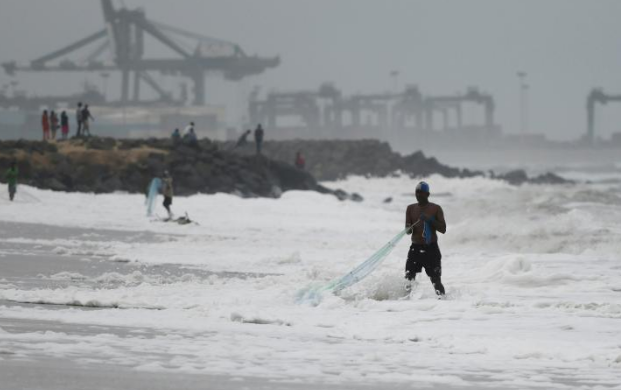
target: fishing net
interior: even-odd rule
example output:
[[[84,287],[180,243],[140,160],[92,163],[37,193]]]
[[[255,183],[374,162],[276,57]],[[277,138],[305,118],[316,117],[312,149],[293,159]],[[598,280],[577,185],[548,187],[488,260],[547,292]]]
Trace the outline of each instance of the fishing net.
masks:
[[[148,217],[152,216],[153,211],[155,203],[157,196],[160,191],[162,183],[160,178],[154,178],[151,182],[148,189],[147,198],[145,203],[147,210],[147,215]]]
[[[405,228],[386,244],[382,247],[366,260],[344,276],[336,279],[324,286],[310,286],[298,292],[297,299],[297,303],[305,303],[318,304],[321,300],[323,293],[328,292],[336,294],[345,289],[357,283],[365,278],[375,270],[386,258],[392,251],[399,241],[406,235],[409,228]]]

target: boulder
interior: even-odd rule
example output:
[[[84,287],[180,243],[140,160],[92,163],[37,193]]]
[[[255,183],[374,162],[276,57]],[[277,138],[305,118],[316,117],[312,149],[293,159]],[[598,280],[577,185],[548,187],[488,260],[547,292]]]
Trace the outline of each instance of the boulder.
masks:
[[[548,172],[548,173],[543,174],[531,179],[530,178],[530,182],[537,184],[551,184],[555,185],[566,184],[573,184],[574,181],[566,179],[553,173]]]
[[[67,187],[55,177],[49,177],[40,182],[40,186],[43,188],[50,189],[56,191],[66,191]]]
[[[515,185],[520,185],[529,181],[528,176],[524,170],[514,170],[504,174],[495,176],[495,178],[506,181],[510,184]]]

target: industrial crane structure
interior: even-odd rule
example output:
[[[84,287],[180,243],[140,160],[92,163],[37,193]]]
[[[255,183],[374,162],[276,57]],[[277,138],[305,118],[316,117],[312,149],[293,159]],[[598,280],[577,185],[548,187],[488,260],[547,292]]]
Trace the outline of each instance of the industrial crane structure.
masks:
[[[448,115],[449,110],[454,110],[456,117],[456,128],[463,128],[462,115],[462,103],[467,102],[473,102],[483,106],[485,118],[483,128],[492,129],[494,126],[494,101],[492,95],[481,93],[475,88],[469,88],[464,95],[428,97],[424,100],[425,110],[425,129],[434,130],[433,115],[433,111],[439,111],[443,114],[444,128],[445,131],[449,126]]]
[[[248,55],[236,44],[190,32],[153,21],[147,18],[143,10],[115,9],[111,0],[101,0],[105,26],[100,30],[75,42],[33,60],[29,64],[21,65],[14,61],[2,64],[6,73],[12,75],[18,72],[102,72],[121,71],[121,103],[140,102],[140,88],[142,83],[149,85],[159,96],[161,101],[172,102],[172,96],[157,83],[151,73],[158,72],[162,74],[179,75],[190,78],[194,85],[194,104],[201,105],[205,103],[205,77],[207,72],[218,72],[229,80],[239,80],[247,76],[259,74],[270,68],[278,66],[280,62],[279,57],[267,58]],[[176,58],[145,58],[145,36],[151,37],[175,53]],[[82,61],[70,60],[66,56],[91,46],[92,52]],[[112,61],[101,60],[102,55],[107,52],[112,55]],[[184,45],[181,40],[190,41],[190,45]],[[130,80],[133,76],[133,86]]]
[[[590,145],[594,145],[595,139],[594,133],[595,129],[595,105],[598,103],[604,105],[610,102],[617,101],[621,102],[621,95],[611,95],[604,93],[602,89],[593,89],[589,94],[587,98],[587,132],[585,141]]]
[[[314,129],[324,126],[325,123],[332,123],[336,120],[334,117],[334,107],[340,99],[340,92],[332,84],[327,83],[320,86],[319,90],[311,91],[271,92],[267,94],[265,100],[258,100],[258,91],[254,90],[250,97],[249,107],[250,123],[266,123],[269,128],[275,128],[279,127],[278,118],[294,117],[300,120],[305,128]]]
[[[499,127],[494,124],[494,98],[474,88],[468,89],[466,93],[447,96],[424,96],[416,86],[410,86],[400,93],[357,94],[350,96],[343,96],[340,91],[330,84],[324,84],[318,91],[270,92],[264,100],[260,100],[256,92],[251,95],[249,107],[250,123],[265,122],[270,129],[280,129],[289,134],[294,129],[280,126],[278,119],[287,116],[296,116],[302,121],[300,126],[307,135],[316,137],[354,135],[367,136],[373,134],[388,138],[392,134],[429,133],[435,131],[434,115],[439,112],[444,117],[442,131],[459,132],[465,128],[482,136],[498,133]],[[484,124],[465,126],[462,122],[462,105],[469,102],[481,105],[484,109]],[[449,121],[449,113],[455,113],[456,117],[455,125],[451,128]]]

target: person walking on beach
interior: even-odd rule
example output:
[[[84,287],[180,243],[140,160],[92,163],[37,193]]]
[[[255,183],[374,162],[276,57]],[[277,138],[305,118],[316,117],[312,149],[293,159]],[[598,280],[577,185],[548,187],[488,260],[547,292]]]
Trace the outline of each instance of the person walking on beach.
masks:
[[[91,135],[90,130],[90,122],[91,118],[94,122],[94,117],[91,115],[88,104],[85,104],[81,114],[82,126],[83,127],[82,132],[84,136],[89,136]]]
[[[82,132],[82,123],[83,125],[82,116],[82,103],[78,101],[76,112],[76,126],[77,124],[76,133],[76,137],[80,137]]]
[[[59,127],[59,119],[55,111],[53,109],[50,113],[50,117],[51,135],[51,140],[55,140],[56,138],[56,133]]]
[[[173,191],[173,180],[168,171],[165,171],[162,181],[162,192],[164,199],[163,205],[167,211],[168,215],[168,219],[172,219],[173,217],[170,206],[172,205]]]
[[[63,110],[60,117],[61,129],[61,135],[63,140],[66,140],[68,136],[69,130],[69,119],[67,113]]]
[[[47,110],[44,110],[42,114],[41,123],[42,123],[43,139],[44,141],[49,139],[50,134],[50,123],[48,114]]]
[[[428,183],[421,181],[416,188],[415,195],[418,202],[408,206],[406,210],[406,228],[410,228],[408,232],[412,237],[412,243],[409,250],[405,267],[406,291],[410,292],[417,273],[421,272],[423,268],[431,280],[435,291],[439,298],[445,297],[445,289],[441,281],[442,268],[441,263],[441,253],[438,244],[437,232],[446,234],[446,224],[443,210],[439,205],[429,202],[430,188]]]
[[[14,161],[12,161],[9,168],[5,174],[5,178],[8,184],[8,189],[10,200],[13,201],[16,192],[18,172],[17,163]]]
[[[260,123],[258,125],[254,132],[254,136],[256,147],[256,152],[257,154],[261,154],[262,149],[262,145],[264,137],[264,131]]]

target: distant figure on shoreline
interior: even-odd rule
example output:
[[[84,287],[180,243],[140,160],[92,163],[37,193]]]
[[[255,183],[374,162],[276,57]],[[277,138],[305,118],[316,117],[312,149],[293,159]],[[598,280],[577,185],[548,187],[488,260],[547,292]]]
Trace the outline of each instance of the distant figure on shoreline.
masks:
[[[56,133],[59,127],[59,119],[55,111],[53,109],[50,113],[51,136],[50,140],[55,140],[56,138]]]
[[[260,124],[259,123],[256,129],[255,128],[254,136],[256,147],[256,152],[257,154],[261,154],[262,150],[262,145],[264,137],[264,131]]]
[[[173,191],[173,180],[169,172],[165,170],[162,180],[162,192],[164,199],[163,205],[167,211],[168,215],[168,219],[172,219],[173,217],[170,206],[172,205]]]
[[[84,136],[91,136],[90,129],[90,122],[91,118],[94,122],[94,117],[91,115],[88,104],[85,104],[83,109],[82,112],[82,125],[83,127],[82,132]]]
[[[5,174],[5,178],[8,184],[8,189],[10,201],[13,201],[16,193],[17,181],[18,173],[18,169],[16,161],[12,161],[9,168]]]
[[[189,133],[195,133],[194,126],[195,128],[195,124],[194,122],[190,122],[185,128],[183,134],[184,139]]]
[[[194,146],[198,144],[198,140],[193,126],[191,127],[190,127],[188,131],[183,137],[184,142],[188,144],[189,145]]]
[[[68,136],[69,130],[69,119],[67,113],[63,110],[60,117],[61,129],[61,134],[62,140],[66,140]]]
[[[80,137],[82,133],[82,123],[83,125],[82,116],[82,102],[78,102],[76,112],[76,126],[77,124],[76,133],[76,137]]]
[[[294,164],[298,169],[304,170],[305,168],[305,159],[303,155],[302,154],[301,150],[298,150],[296,153]]]
[[[179,144],[181,140],[181,136],[180,132],[178,128],[176,128],[173,132],[171,136],[174,146],[175,145]]]
[[[43,110],[41,121],[43,134],[43,140],[45,141],[49,139],[50,125],[50,123],[47,110]]]

